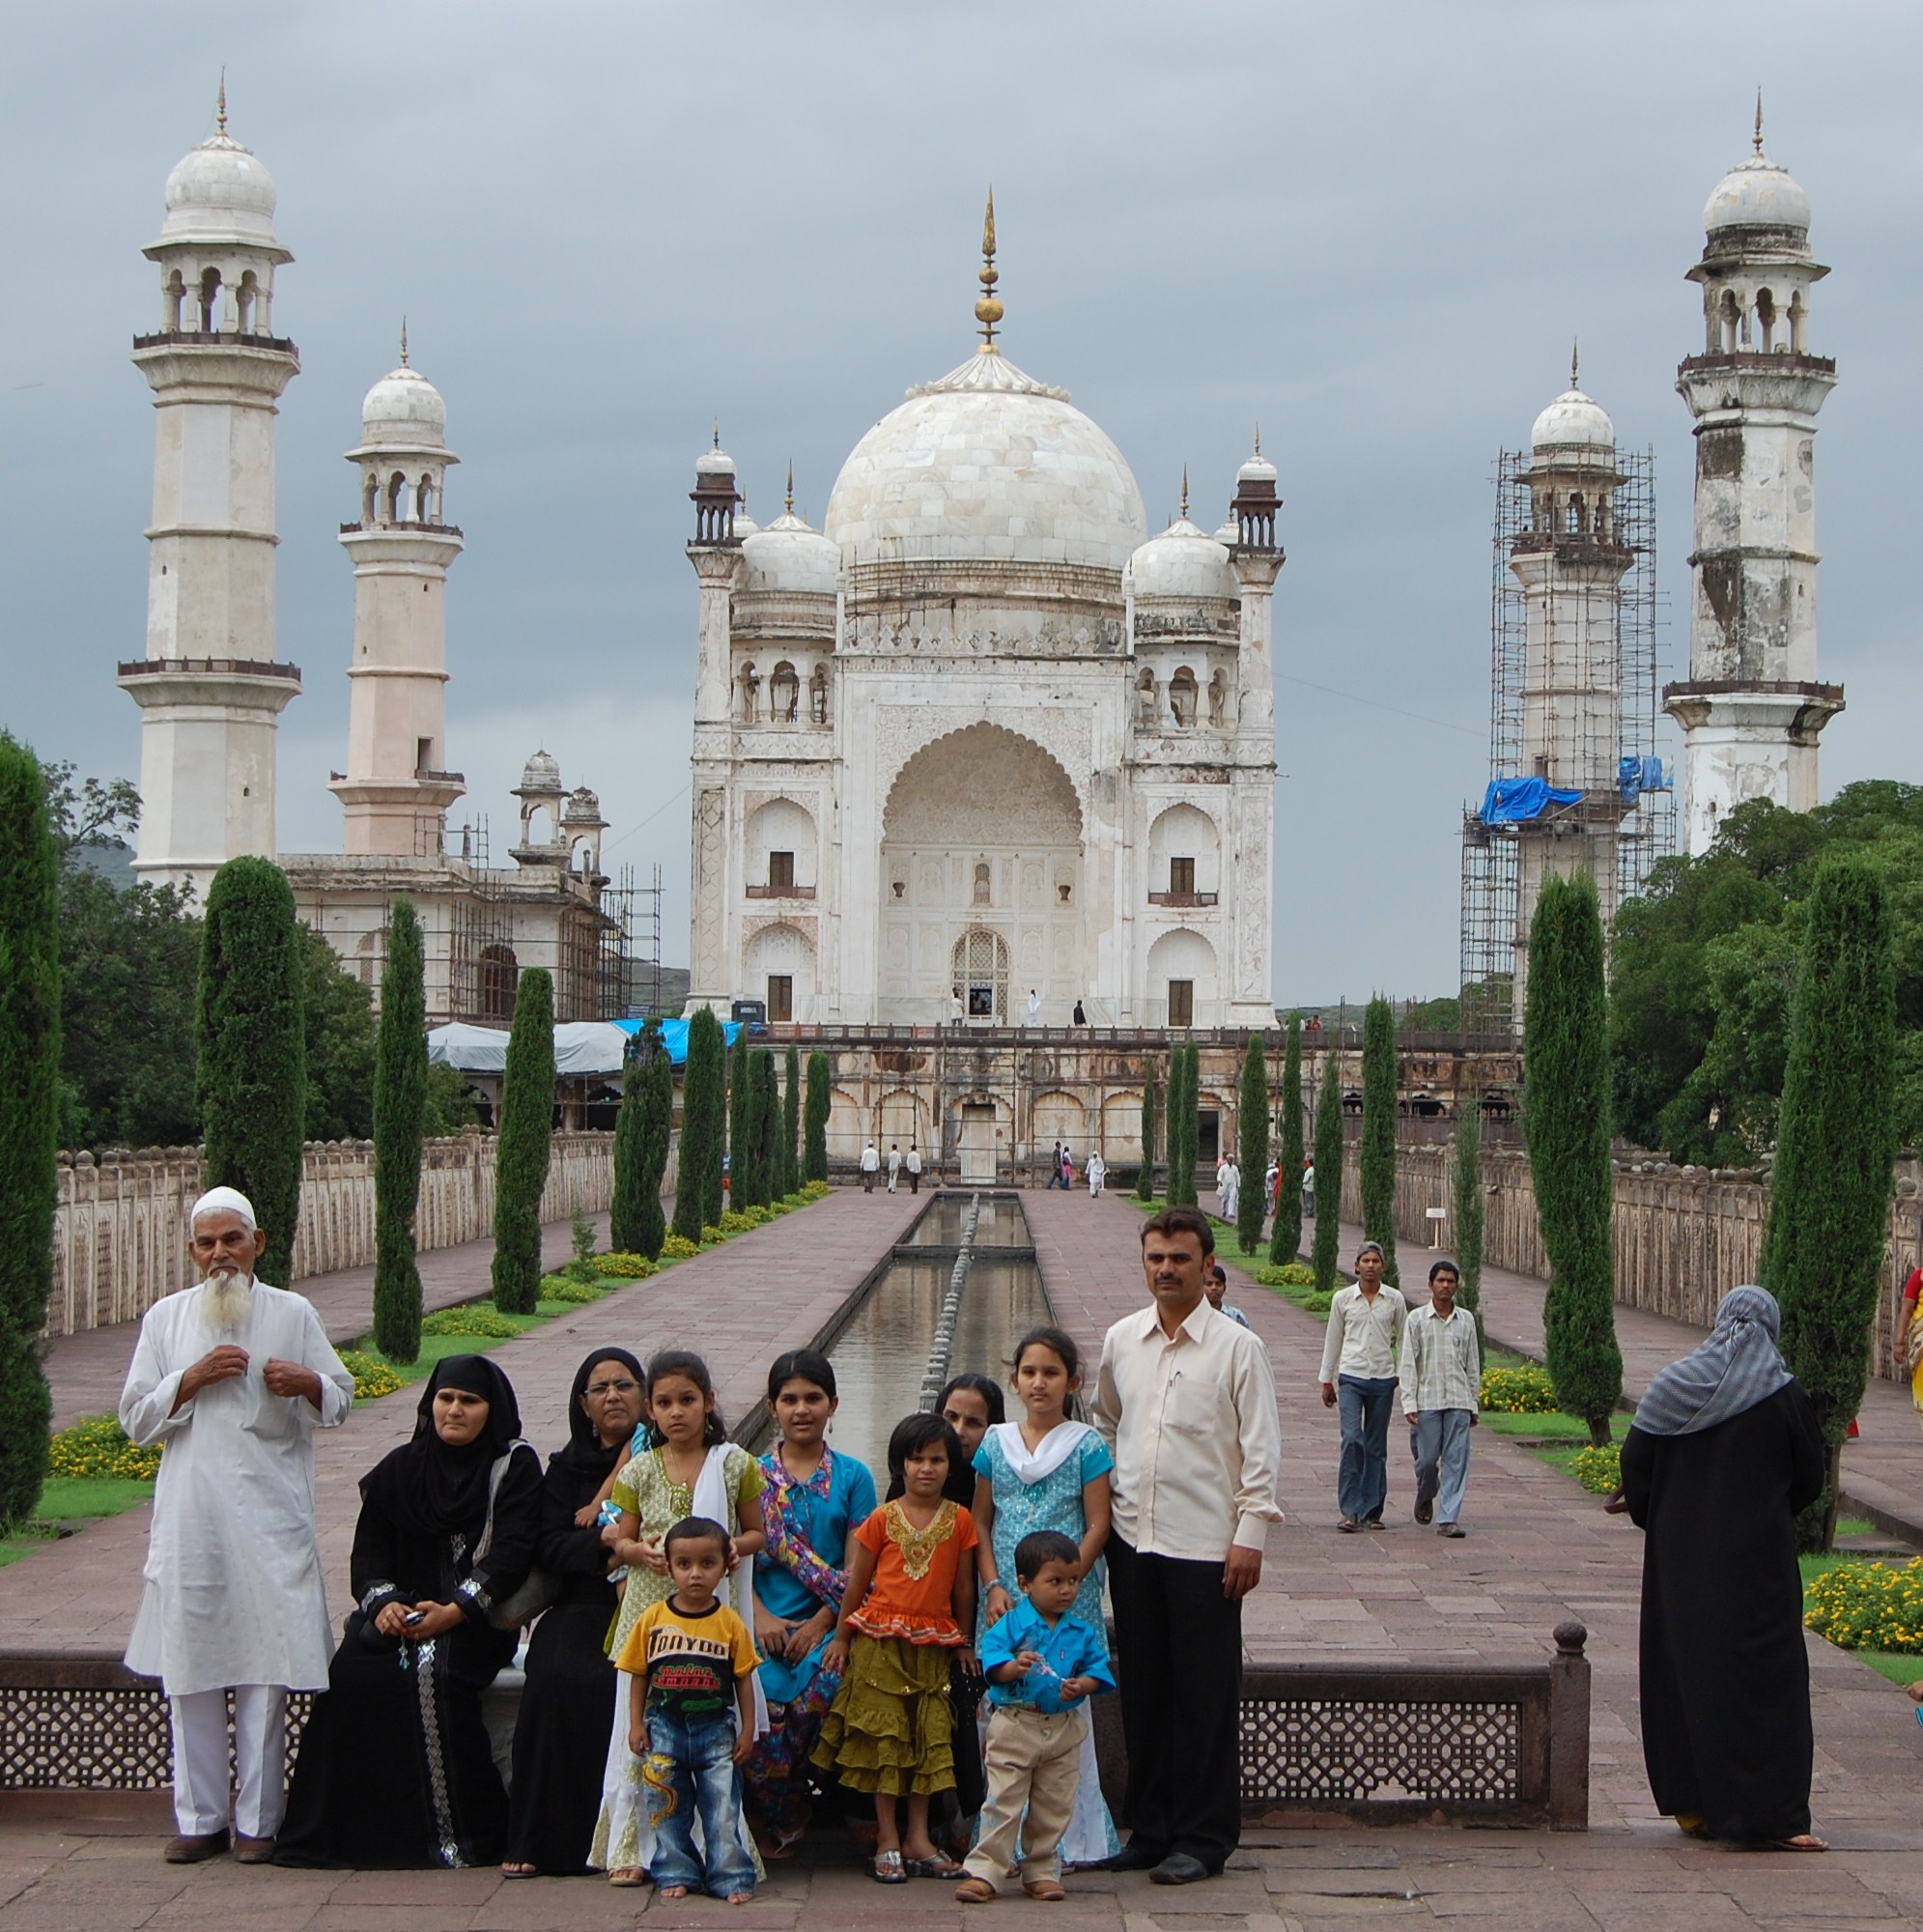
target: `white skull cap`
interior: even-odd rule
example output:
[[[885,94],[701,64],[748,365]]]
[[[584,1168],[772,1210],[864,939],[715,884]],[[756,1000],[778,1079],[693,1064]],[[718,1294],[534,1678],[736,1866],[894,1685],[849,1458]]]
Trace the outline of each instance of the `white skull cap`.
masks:
[[[252,1205],[244,1195],[231,1187],[217,1186],[203,1194],[195,1203],[191,1211],[190,1226],[197,1225],[200,1220],[214,1213],[229,1212],[237,1214],[244,1221],[249,1232],[257,1230],[258,1224]]]

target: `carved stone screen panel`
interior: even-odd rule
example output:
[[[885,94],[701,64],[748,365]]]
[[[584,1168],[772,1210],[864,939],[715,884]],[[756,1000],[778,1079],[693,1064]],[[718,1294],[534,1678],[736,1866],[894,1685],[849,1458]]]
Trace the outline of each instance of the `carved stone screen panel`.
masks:
[[[1509,1701],[1322,1700],[1306,1699],[1244,1700],[1241,1713],[1242,1794],[1245,1803],[1343,1804],[1427,1802],[1454,1808],[1465,1804],[1513,1805],[1525,1797],[1522,1787],[1522,1709]]]
[[[100,1688],[0,1685],[0,1789],[148,1791],[170,1788],[173,1775],[168,1701],[158,1688],[145,1685]],[[290,1777],[313,1697],[297,1691],[287,1698],[286,1774]]]

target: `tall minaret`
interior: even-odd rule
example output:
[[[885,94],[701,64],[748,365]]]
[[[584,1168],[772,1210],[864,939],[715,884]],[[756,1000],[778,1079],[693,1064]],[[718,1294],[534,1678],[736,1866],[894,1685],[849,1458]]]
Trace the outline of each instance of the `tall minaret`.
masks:
[[[1707,204],[1704,256],[1687,275],[1704,290],[1705,352],[1680,363],[1678,387],[1696,420],[1697,450],[1690,677],[1664,690],[1664,704],[1685,731],[1684,844],[1691,856],[1708,850],[1724,816],[1739,804],[1761,796],[1798,811],[1818,803],[1818,737],[1844,701],[1842,687],[1818,682],[1813,445],[1817,415],[1836,379],[1834,360],[1807,353],[1810,290],[1828,270],[1810,257],[1810,204],[1799,185],[1764,153],[1760,98],[1752,154],[1719,183]]]
[[[1520,769],[1513,776],[1541,778],[1557,791],[1580,793],[1580,799],[1517,823],[1517,906],[1514,925],[1513,1011],[1525,1011],[1529,934],[1544,879],[1587,870],[1596,882],[1605,929],[1617,909],[1619,823],[1628,811],[1618,779],[1623,748],[1620,586],[1634,558],[1619,530],[1617,490],[1622,483],[1611,418],[1580,386],[1572,355],[1570,389],[1553,399],[1535,420],[1526,473],[1530,525],[1511,538],[1507,565],[1523,591]]]
[[[720,447],[718,423],[713,444],[695,463],[695,535],[686,548],[700,583],[693,770],[690,1013],[704,1004],[722,1011],[734,987],[729,977],[727,935],[729,889],[727,801],[732,765],[732,693],[731,593],[741,562],[740,497],[733,459]]]
[[[1273,586],[1286,559],[1275,530],[1280,500],[1275,465],[1262,455],[1258,429],[1253,455],[1240,466],[1230,512],[1236,528],[1229,558],[1241,590],[1233,741],[1231,862],[1235,884],[1232,967],[1223,973],[1224,1019],[1229,1024],[1266,1027],[1273,1023],[1271,891],[1275,751],[1273,679]]]
[[[223,82],[215,134],[190,151],[168,176],[162,235],[143,252],[159,267],[161,301],[157,332],[136,337],[132,357],[156,392],[156,437],[146,654],[119,667],[118,681],[143,712],[137,872],[156,882],[191,883],[203,896],[214,869],[229,857],[275,852],[275,745],[278,714],[301,689],[298,668],[275,662],[274,420],[276,400],[300,366],[294,342],[273,333],[273,271],[292,258],[272,231],[275,186],[257,157],[227,135]]]
[[[440,853],[445,810],[466,789],[462,775],[445,769],[445,594],[447,570],[464,547],[462,532],[445,522],[443,497],[445,470],[460,460],[445,446],[445,407],[438,390],[409,364],[406,326],[402,327],[400,365],[376,384],[363,401],[361,444],[347,454],[359,472],[359,519],[341,527],[339,540],[353,561],[355,580],[348,769],[329,785],[346,808],[345,851],[350,855],[432,856]]]

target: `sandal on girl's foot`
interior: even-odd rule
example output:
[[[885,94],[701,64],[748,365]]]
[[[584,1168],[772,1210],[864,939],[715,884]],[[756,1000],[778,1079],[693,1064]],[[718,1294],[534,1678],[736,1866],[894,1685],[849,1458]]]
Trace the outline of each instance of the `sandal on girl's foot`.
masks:
[[[963,1876],[963,1865],[938,1854],[930,1857],[907,1857],[904,1861],[906,1873],[912,1878],[957,1879]]]
[[[905,1868],[902,1855],[898,1849],[877,1852],[871,1863],[871,1874],[875,1881],[887,1885],[908,1884],[909,1874]]]
[[[976,1877],[968,1877],[955,1887],[954,1897],[961,1902],[976,1904],[993,1902],[998,1896],[997,1889],[986,1880]]]
[[[1024,1881],[1024,1892],[1029,1898],[1041,1902],[1060,1902],[1065,1900],[1067,1896],[1065,1889],[1058,1881],[1047,1879]]]
[[[627,1889],[638,1888],[645,1883],[645,1874],[636,1866],[610,1868],[607,1874],[608,1882],[613,1887]]]

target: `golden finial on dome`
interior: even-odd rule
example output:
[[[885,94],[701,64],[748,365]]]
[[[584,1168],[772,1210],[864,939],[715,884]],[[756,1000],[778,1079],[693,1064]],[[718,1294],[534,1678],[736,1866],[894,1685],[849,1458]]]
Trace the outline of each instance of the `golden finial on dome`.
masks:
[[[994,330],[1004,315],[1004,308],[994,293],[1000,274],[994,265],[997,245],[992,185],[988,191],[982,236],[983,265],[977,274],[984,293],[975,305],[975,316],[982,330],[982,354],[997,354]]]
[[[1570,386],[1571,391],[1579,390],[1579,338],[1572,338],[1572,343]]]
[[[405,368],[409,366],[409,350],[407,318],[404,313],[401,323],[399,351],[401,367]]]
[[[1757,94],[1753,136],[1753,152],[1760,157],[1763,154],[1763,91],[1759,83]]]
[[[216,112],[217,130],[220,136],[225,137],[227,132],[227,112],[223,65],[220,71],[217,90]]]
[[[1185,463],[1182,469],[1180,499],[1180,520],[1187,521],[1189,514],[1189,483],[1187,467]]]
[[[794,473],[792,458],[788,461],[785,500],[785,514],[793,515],[794,499]]]

